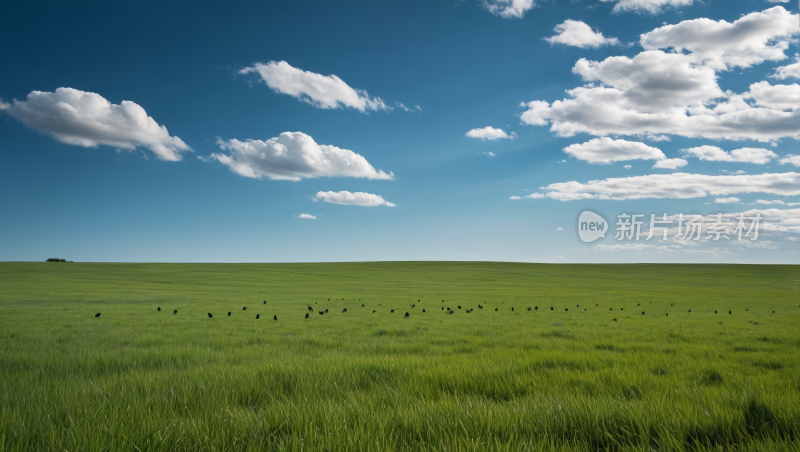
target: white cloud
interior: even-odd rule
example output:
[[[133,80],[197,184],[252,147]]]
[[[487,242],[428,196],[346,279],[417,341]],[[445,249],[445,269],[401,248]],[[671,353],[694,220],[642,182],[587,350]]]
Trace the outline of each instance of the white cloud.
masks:
[[[558,255],[554,255],[555,259],[559,260],[563,260],[565,259],[564,256]]]
[[[669,137],[665,135],[649,135],[648,134],[647,139],[651,141],[658,142],[667,141],[667,142],[671,141]]]
[[[613,11],[617,13],[627,11],[641,13],[658,14],[664,9],[670,7],[692,6],[693,0],[600,0],[604,2],[616,2],[616,4]]]
[[[757,204],[770,205],[783,205],[787,204],[783,201],[779,200],[774,200],[770,201],[766,200],[757,200],[756,202]]]
[[[657,245],[645,243],[635,243],[629,243],[612,245],[602,244],[595,245],[592,249],[597,251],[614,252],[637,251],[648,251],[662,253],[679,253],[686,254],[709,255],[715,256],[719,253],[715,250],[691,249],[687,249],[680,245]]]
[[[655,163],[652,168],[655,169],[671,169],[673,170],[687,165],[689,163],[685,160],[680,158],[669,159],[661,160]]]
[[[559,231],[563,231],[563,228],[560,227],[556,229]]]
[[[716,21],[706,18],[687,20],[674,25],[667,25],[641,35],[640,44],[645,50],[672,49],[675,53],[691,52],[691,57],[697,62],[718,70],[724,70],[736,67],[746,68],[767,61],[780,61],[786,58],[784,52],[792,41],[793,36],[800,34],[800,19],[779,5],[761,12],[752,12],[731,23],[724,20]]]
[[[685,155],[695,157],[701,160],[708,161],[734,162],[758,164],[766,164],[773,158],[778,158],[777,154],[769,150],[761,148],[743,148],[734,150],[729,153],[720,148],[715,146],[704,145],[702,146],[681,150]]]
[[[727,198],[718,198],[713,202],[720,204],[741,204],[741,202],[739,198],[735,197],[731,197]]]
[[[506,18],[522,18],[526,12],[536,6],[534,0],[484,0],[484,6],[493,14]]]
[[[691,138],[772,141],[786,137],[800,138],[800,111],[793,86],[773,87],[765,83],[751,85],[751,92],[738,94],[722,90],[718,84],[716,71],[735,66],[747,66],[768,60],[773,61],[785,58],[784,51],[793,36],[800,34],[800,20],[780,6],[760,13],[752,13],[731,24],[723,21],[717,22],[708,20],[686,21],[674,26],[663,27],[642,36],[642,44],[653,49],[642,52],[631,58],[620,56],[610,57],[602,61],[579,60],[571,71],[583,78],[586,85],[567,90],[569,97],[551,103],[539,100],[521,104],[528,109],[521,114],[522,124],[549,126],[551,131],[561,136],[572,136],[581,132],[597,136],[618,135],[676,135]],[[680,49],[687,53],[669,53],[658,49]],[[780,99],[780,94],[792,95],[789,99]],[[755,99],[754,106],[748,99]]]
[[[750,86],[750,92],[745,95],[754,99],[757,105],[764,107],[780,110],[792,110],[800,108],[800,85],[796,84],[786,85],[772,85],[766,81],[761,81]]]
[[[667,158],[661,150],[638,142],[634,142],[623,140],[616,140],[606,137],[601,138],[596,138],[584,143],[570,145],[563,149],[565,153],[582,160],[592,163],[599,163],[606,164],[617,161],[622,161],[638,159],[651,160],[662,160]]]
[[[545,198],[545,195],[540,193],[532,193],[522,197],[516,196],[512,196],[508,199],[514,200],[526,199],[540,199]]]
[[[181,153],[193,151],[179,137],[169,135],[166,127],[158,124],[142,107],[132,101],[123,101],[119,104],[113,104],[97,93],[87,92],[71,88],[58,88],[54,93],[50,92],[32,91],[25,101],[14,100],[12,104],[0,101],[0,111],[5,111],[28,126],[52,135],[60,142],[83,147],[95,147],[105,145],[128,150],[132,150],[139,146],[149,148],[160,160],[177,161],[182,159]]]
[[[795,63],[780,67],[776,68],[775,73],[769,77],[778,79],[783,80],[789,78],[800,78],[800,55],[796,53],[795,56]]]
[[[630,165],[626,165],[622,168],[627,169],[632,169],[632,166]]]
[[[310,219],[315,220],[317,219],[316,216],[308,214],[302,213],[296,216],[296,217],[300,219]]]
[[[721,172],[727,174],[739,175],[740,174],[746,174],[746,172],[742,170],[733,171],[723,170],[718,170]]]
[[[211,154],[208,160],[216,160],[229,167],[231,171],[242,176],[259,179],[265,177],[274,180],[287,180],[298,181],[304,178],[329,177],[348,177],[390,180],[394,178],[393,173],[386,173],[381,170],[377,170],[362,156],[349,150],[327,145],[319,145],[309,136],[301,132],[285,132],[266,141],[256,140],[241,141],[234,139],[226,141],[218,139],[218,144],[222,150],[228,150],[230,154],[216,153]]]
[[[358,192],[352,193],[348,191],[333,192],[331,191],[324,192],[320,191],[314,197],[315,202],[319,200],[329,203],[356,206],[366,206],[368,207],[384,205],[390,207],[395,207],[395,204],[387,201],[379,195],[362,192]]]
[[[490,127],[492,126],[488,126],[484,128],[479,128],[473,129],[467,132],[465,136],[472,138],[478,138],[482,140],[486,140],[509,139],[514,138],[516,135],[512,132],[511,136],[501,129]]]
[[[498,154],[496,154],[491,151],[487,151],[489,152],[481,152],[480,154],[489,156],[490,157],[494,157]]]
[[[266,64],[257,63],[252,67],[243,68],[239,72],[240,74],[257,73],[263,82],[276,92],[289,95],[321,109],[334,109],[342,107],[354,108],[362,112],[370,110],[389,110],[393,109],[378,97],[370,97],[366,91],[354,89],[335,75],[326,76],[296,68],[283,61],[277,62],[271,61]]]
[[[679,173],[657,174],[619,178],[612,178],[584,183],[574,181],[551,184],[542,188],[548,198],[564,201],[588,199],[618,200],[652,198],[671,198],[684,199],[704,197],[710,195],[722,196],[744,193],[763,193],[787,196],[800,194],[800,173],[789,172],[773,174],[769,173],[757,175],[710,175]]]
[[[605,37],[599,32],[594,31],[590,26],[583,22],[568,19],[561,24],[557,25],[554,29],[558,34],[543,39],[552,45],[556,44],[560,44],[582,48],[597,48],[606,45],[620,45],[620,41],[616,38],[610,37]]]
[[[785,240],[789,241],[794,242],[798,241],[798,238],[796,237],[786,237]]]
[[[786,164],[791,164],[797,167],[800,167],[800,155],[795,155],[789,154],[784,158],[778,161],[781,165]]]

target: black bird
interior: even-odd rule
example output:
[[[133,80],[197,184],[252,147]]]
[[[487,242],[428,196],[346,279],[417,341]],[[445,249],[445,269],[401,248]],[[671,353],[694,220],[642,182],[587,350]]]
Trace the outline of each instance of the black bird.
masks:
[[[277,321],[278,320],[277,315],[274,315],[273,318],[274,321]]]
[[[413,303],[412,308],[415,308],[415,304],[414,305]]]
[[[242,308],[244,309],[242,310],[246,310],[246,306]]]
[[[565,311],[568,311],[568,308],[565,308]]]
[[[324,311],[319,311],[319,315],[324,315]]]
[[[645,313],[646,312],[642,311],[642,315],[645,315]]]
[[[394,309],[392,309],[391,312],[392,314],[394,311]]]
[[[374,310],[371,312],[375,313],[377,311]]]
[[[612,320],[616,322],[618,320],[615,318]]]
[[[671,306],[674,307],[674,303],[671,303]]]
[[[96,313],[95,316],[97,318],[99,318],[101,314],[102,313]]]
[[[425,313],[426,312],[425,309],[422,309],[422,312]]]
[[[327,300],[330,301],[330,299]]]
[[[159,311],[160,313],[161,309],[160,306],[159,308],[158,306],[157,311]]]
[[[444,300],[440,300],[443,302],[444,302]]]
[[[610,311],[614,309],[612,308],[610,308]]]
[[[256,317],[257,321],[260,317],[260,314],[257,314]]]
[[[455,312],[453,311],[448,311],[448,314],[452,314]]]
[[[226,315],[231,316],[231,312],[227,312],[229,313]]]
[[[748,311],[750,310],[746,308],[746,311]]]
[[[600,305],[598,304],[596,304],[596,307]]]
[[[178,311],[176,310],[174,310],[173,314],[177,314]]]
[[[775,311],[772,311],[772,313],[775,313]]]
[[[344,313],[347,312],[347,308],[344,308],[342,312]]]
[[[362,307],[364,307],[364,304],[362,304]]]
[[[576,305],[576,307],[579,307],[579,305]]]
[[[731,314],[731,311],[729,311],[729,314]]]
[[[495,308],[496,313],[498,310],[498,308]]]
[[[444,310],[444,307],[442,307],[441,310]]]
[[[311,306],[308,306],[308,310],[310,311],[314,311],[313,310]]]
[[[404,317],[407,319],[409,317],[409,313],[407,312],[406,312]]]
[[[527,311],[531,311],[531,308],[529,307],[528,306]]]
[[[619,310],[624,310],[624,308],[622,308]]]
[[[666,313],[666,317],[667,316],[670,314]]]
[[[551,311],[554,310],[553,306],[552,308],[551,306]]]
[[[327,308],[323,311],[326,313],[328,313],[329,310]]]
[[[637,304],[637,306],[640,306],[640,304]]]
[[[715,310],[714,313],[717,314],[717,310]]]
[[[533,309],[538,310],[538,306],[537,306]]]
[[[309,314],[307,312],[305,315],[306,320],[307,319],[309,318]]]
[[[691,310],[688,310],[689,313],[691,313]]]
[[[419,298],[418,301],[419,302],[420,302]]]
[[[213,315],[210,313],[208,313],[208,317],[211,318],[213,318]]]
[[[458,307],[457,305],[458,309],[462,309],[461,308],[460,304]]]
[[[511,309],[513,313],[514,309],[514,308],[512,307]]]
[[[265,305],[266,304],[266,300],[262,302],[264,303],[263,304]]]

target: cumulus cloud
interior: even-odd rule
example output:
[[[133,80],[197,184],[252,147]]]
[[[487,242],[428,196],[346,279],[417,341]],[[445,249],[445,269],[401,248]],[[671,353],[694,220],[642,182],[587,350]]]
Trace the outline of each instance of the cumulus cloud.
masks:
[[[715,203],[722,204],[740,204],[741,202],[739,198],[735,197],[729,197],[727,198],[719,198],[715,199]]]
[[[757,175],[710,175],[679,173],[657,174],[619,178],[612,178],[581,183],[575,181],[551,184],[542,188],[548,198],[564,201],[587,199],[618,200],[653,198],[671,198],[684,199],[704,197],[710,195],[723,196],[744,193],[763,193],[787,196],[800,194],[800,172],[775,173],[768,173]]]
[[[517,136],[513,132],[510,135],[501,129],[491,127],[490,125],[486,127],[473,129],[467,132],[465,136],[472,138],[478,138],[482,140],[512,139]]]
[[[770,200],[772,201],[766,200],[760,200],[760,199],[756,201],[757,204],[770,205],[783,205],[787,204],[783,201],[779,200]]]
[[[319,145],[309,136],[301,132],[285,132],[266,141],[256,140],[241,141],[234,139],[226,141],[218,138],[218,146],[230,153],[212,153],[208,160],[215,160],[229,167],[231,171],[245,177],[260,179],[266,177],[272,180],[287,180],[298,181],[304,178],[329,177],[348,177],[389,180],[394,178],[393,173],[375,169],[363,156],[349,150],[327,145]]]
[[[597,163],[606,164],[617,161],[622,161],[639,159],[648,160],[662,160],[667,158],[661,150],[638,142],[634,142],[620,139],[616,140],[606,137],[595,138],[587,142],[579,144],[573,144],[563,149],[565,153],[582,160],[592,163]]]
[[[652,168],[655,169],[671,169],[673,170],[687,165],[689,163],[685,160],[680,158],[675,158],[671,159],[667,159],[661,160],[655,163]]]
[[[795,63],[780,67],[776,68],[775,73],[769,77],[778,79],[783,80],[789,78],[796,78],[800,79],[800,55],[796,53],[795,56]]]
[[[747,97],[754,99],[756,104],[760,106],[780,110],[792,110],[800,108],[800,85],[796,84],[786,85],[772,85],[766,81],[761,81],[750,86],[750,92],[746,94]]]
[[[518,196],[512,196],[508,199],[514,200],[527,199],[540,199],[545,198],[545,195],[540,193],[532,193],[525,196],[520,197]]]
[[[769,150],[761,148],[742,148],[727,152],[716,146],[705,145],[697,147],[681,150],[685,155],[697,158],[701,160],[708,161],[735,162],[758,164],[766,164],[773,158],[779,157],[775,153]]]
[[[630,165],[626,165],[622,168],[627,169],[632,169],[632,166]]]
[[[392,110],[391,106],[387,105],[381,98],[369,96],[366,91],[352,88],[335,74],[327,76],[296,68],[284,61],[277,62],[271,61],[266,64],[257,63],[252,67],[243,68],[238,72],[242,74],[257,73],[265,84],[278,93],[287,94],[321,109],[334,109],[342,107],[352,108],[364,112],[371,110]]]
[[[571,71],[582,77],[586,85],[567,90],[568,98],[551,102],[539,100],[521,104],[526,110],[520,115],[523,124],[542,126],[550,125],[550,130],[561,136],[572,136],[582,132],[597,136],[619,135],[704,137],[714,139],[772,141],[786,137],[800,138],[800,111],[792,85],[772,86],[765,82],[753,84],[749,92],[738,94],[722,90],[718,84],[716,71],[735,66],[745,66],[785,58],[783,51],[794,36],[800,33],[800,20],[780,6],[761,13],[752,13],[733,23],[709,21],[685,21],[671,28],[663,27],[643,35],[642,43],[652,48],[633,57],[615,56],[598,62],[580,58]],[[686,53],[669,53],[662,49],[679,50]]]
[[[691,57],[698,63],[720,70],[724,70],[736,67],[746,68],[767,61],[780,61],[786,58],[784,52],[790,44],[794,36],[800,34],[800,20],[780,5],[763,11],[750,13],[731,23],[724,20],[716,21],[706,18],[687,20],[674,25],[667,25],[641,35],[640,44],[645,50],[671,49],[677,53],[691,52]]]
[[[665,9],[671,7],[678,8],[676,7],[688,6],[692,5],[693,0],[600,0],[604,2],[617,2],[613,10],[615,13],[624,12],[630,12],[654,14],[660,13]]]
[[[334,204],[371,207],[384,205],[390,207],[395,207],[395,204],[387,201],[379,195],[362,192],[357,192],[353,193],[346,191],[335,192],[331,191],[324,192],[320,191],[314,197],[314,202],[321,200],[325,202]]]
[[[795,155],[789,154],[784,158],[780,160],[779,161],[780,164],[791,164],[797,167],[800,167],[800,155]]]
[[[556,44],[560,44],[582,48],[597,48],[606,45],[619,45],[620,41],[616,38],[603,36],[599,31],[595,31],[583,21],[567,20],[553,29],[557,34],[551,37],[542,38],[552,45]]]
[[[169,135],[166,127],[157,123],[142,107],[132,101],[123,101],[119,104],[113,104],[97,93],[87,92],[71,88],[59,88],[54,92],[32,91],[25,101],[14,100],[11,104],[0,101],[0,111],[5,111],[28,126],[49,134],[62,143],[85,147],[95,147],[102,145],[131,150],[141,146],[147,148],[155,154],[157,158],[167,161],[178,161],[182,159],[181,153],[193,151],[179,137]]]
[[[526,12],[536,6],[534,0],[483,0],[484,5],[491,13],[504,18],[522,18]]]
[[[310,219],[315,220],[317,219],[316,216],[308,214],[302,213],[296,216],[296,217],[300,219]]]

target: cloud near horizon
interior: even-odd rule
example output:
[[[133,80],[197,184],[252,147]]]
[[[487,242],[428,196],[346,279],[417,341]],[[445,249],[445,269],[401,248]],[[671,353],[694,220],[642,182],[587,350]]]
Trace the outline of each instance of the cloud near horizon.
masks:
[[[166,161],[181,161],[183,153],[193,151],[178,136],[170,136],[165,126],[159,124],[139,105],[133,102],[124,100],[119,104],[113,104],[97,93],[62,87],[53,92],[32,91],[25,101],[13,100],[12,104],[0,101],[0,109],[30,127],[53,136],[57,141],[71,145],[93,148],[103,145],[128,150],[144,147],[150,150],[158,159]]]
[[[364,157],[352,151],[333,146],[317,144],[312,137],[301,132],[285,132],[276,137],[265,141],[249,139],[245,141],[234,139],[226,141],[218,138],[217,143],[221,149],[230,153],[213,153],[207,158],[200,158],[206,161],[215,160],[225,165],[233,172],[242,176],[257,179],[264,177],[273,180],[283,180],[298,181],[305,178],[330,177],[350,177],[383,180],[393,180],[394,174],[375,169]]]
[[[745,193],[761,193],[787,196],[800,195],[800,173],[789,172],[785,173],[766,173],[758,175],[711,175],[680,173],[656,174],[598,180],[582,183],[575,181],[551,184],[541,188],[547,198],[563,201],[588,199],[609,200],[618,200],[660,198],[685,199],[705,197],[711,195],[721,196]]]

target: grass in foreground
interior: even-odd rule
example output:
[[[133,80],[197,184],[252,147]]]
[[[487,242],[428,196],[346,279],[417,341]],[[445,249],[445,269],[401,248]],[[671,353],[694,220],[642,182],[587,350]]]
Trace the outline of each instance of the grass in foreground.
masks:
[[[0,263],[0,450],[138,450],[142,451],[253,450],[658,450],[797,450],[800,446],[800,268],[789,266],[607,265],[546,265],[491,263],[282,264],[278,265]]]

